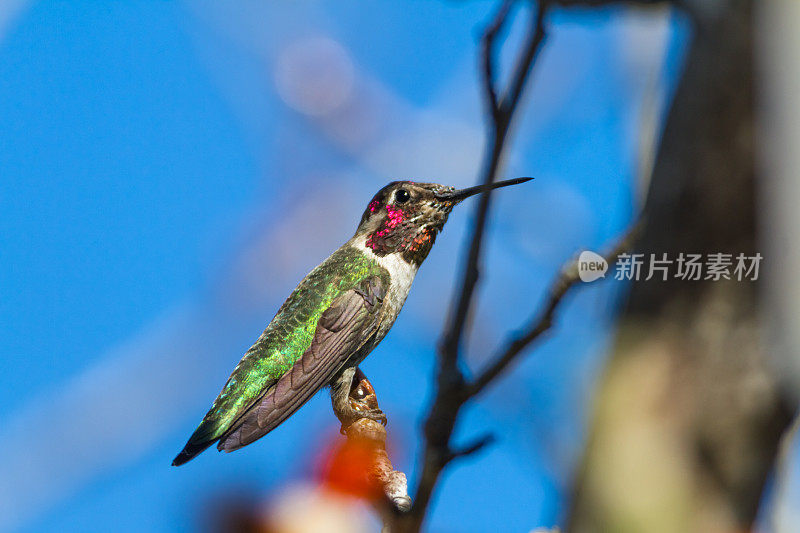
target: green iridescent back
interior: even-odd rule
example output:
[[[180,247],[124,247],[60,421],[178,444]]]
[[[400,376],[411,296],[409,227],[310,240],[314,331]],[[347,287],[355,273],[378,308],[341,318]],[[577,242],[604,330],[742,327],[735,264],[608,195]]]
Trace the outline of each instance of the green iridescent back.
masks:
[[[240,361],[217,398],[190,440],[196,442],[218,438],[224,434],[248,407],[260,397],[264,391],[286,373],[311,345],[319,318],[337,296],[357,286],[362,280],[376,275],[383,277],[388,287],[389,273],[374,260],[355,248],[344,246],[335,252],[304,279],[286,300],[265,330]]]

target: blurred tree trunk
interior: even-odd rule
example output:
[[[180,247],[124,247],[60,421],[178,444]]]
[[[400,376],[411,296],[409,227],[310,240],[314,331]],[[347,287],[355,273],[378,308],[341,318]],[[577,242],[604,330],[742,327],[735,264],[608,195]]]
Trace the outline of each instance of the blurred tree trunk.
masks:
[[[628,307],[623,314],[615,347],[595,395],[588,445],[576,479],[573,506],[569,519],[569,531],[698,532],[748,530],[756,517],[762,489],[772,467],[781,435],[791,418],[764,349],[757,312],[759,283],[744,281],[651,281],[634,282]],[[660,145],[646,203],[647,225],[637,251],[675,259],[679,253],[756,253],[756,236],[753,24],[752,1],[739,0],[687,2],[694,11],[696,30]]]

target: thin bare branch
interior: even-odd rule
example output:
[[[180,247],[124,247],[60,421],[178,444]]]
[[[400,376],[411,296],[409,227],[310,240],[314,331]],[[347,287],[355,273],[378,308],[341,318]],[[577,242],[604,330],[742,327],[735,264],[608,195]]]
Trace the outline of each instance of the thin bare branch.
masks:
[[[541,1],[533,14],[526,43],[515,68],[511,85],[498,108],[498,116],[494,121],[494,127],[489,139],[484,166],[482,183],[491,184],[496,178],[505,145],[505,139],[512,119],[518,106],[521,94],[545,37],[544,20],[548,5],[547,1]],[[445,376],[457,385],[460,381],[460,375],[456,363],[460,344],[471,304],[472,296],[479,277],[478,265],[481,251],[483,237],[490,204],[491,192],[481,195],[476,213],[471,242],[461,284],[462,288],[452,308],[451,317],[439,348],[441,361],[440,378],[443,370],[451,376]],[[484,47],[484,54],[492,52],[492,43],[497,34],[498,20],[501,26],[504,19],[498,17],[504,13],[502,8],[498,15],[488,27],[488,32],[494,31],[494,37],[483,40],[490,45]],[[494,86],[494,81],[486,77],[492,74],[491,68],[484,71],[484,86]],[[491,59],[484,59],[484,64],[491,63]],[[489,102],[490,108],[496,104]]]
[[[451,449],[450,453],[446,458],[446,462],[450,462],[456,459],[474,454],[496,441],[494,435],[490,434],[486,434],[467,445],[456,449]]]
[[[473,382],[467,384],[459,364],[459,352],[479,274],[479,266],[483,237],[487,222],[491,196],[488,192],[481,196],[476,210],[470,243],[458,292],[455,297],[439,348],[435,396],[425,423],[422,467],[410,512],[389,516],[389,527],[394,532],[417,532],[421,528],[434,490],[443,469],[455,458],[472,454],[490,443],[492,438],[487,437],[463,448],[453,448],[451,441],[457,418],[463,405],[487,386],[508,367],[523,349],[550,328],[556,309],[577,278],[577,266],[565,269],[556,281],[544,308],[520,337],[512,341]],[[499,99],[495,71],[498,36],[509,21],[513,1],[504,1],[485,30],[481,43],[483,96],[492,119],[482,173],[481,183],[491,184],[497,177],[509,130],[533,68],[546,36],[545,23],[550,0],[539,0],[531,11],[530,23],[506,89]],[[633,236],[632,232],[606,257],[613,263],[618,254],[628,246]]]
[[[495,81],[494,63],[495,61],[495,45],[498,35],[507,21],[510,9],[513,4],[513,0],[506,0],[501,5],[493,20],[487,27],[481,40],[482,50],[483,75],[482,80],[485,93],[486,104],[493,120],[496,123],[499,117],[500,110]]]
[[[425,516],[433,492],[442,470],[454,456],[450,441],[460,409],[468,398],[464,377],[458,365],[459,351],[471,305],[472,298],[479,276],[478,264],[489,210],[491,194],[482,194],[477,206],[469,249],[462,276],[461,289],[455,298],[447,325],[439,347],[436,394],[425,422],[424,433],[425,440],[422,467],[411,512],[398,518],[395,530],[400,531],[419,531]],[[532,16],[527,35],[513,71],[511,82],[502,99],[498,103],[494,77],[495,42],[510,13],[511,3],[505,2],[485,30],[483,41],[483,83],[485,97],[493,119],[488,140],[481,181],[485,184],[491,184],[496,178],[505,146],[505,140],[531,71],[545,37],[544,22],[548,4],[546,0],[540,0]]]
[[[531,67],[545,37],[544,18],[548,5],[548,0],[539,0],[536,10],[532,10],[529,30],[527,36],[528,41],[524,47],[519,58],[516,63],[516,67],[510,84],[499,105],[503,115],[507,116],[509,120],[513,114],[531,71]]]
[[[580,281],[577,258],[564,267],[551,287],[544,305],[521,334],[509,342],[505,349],[498,355],[494,357],[488,367],[481,371],[467,389],[470,397],[479,394],[499,376],[519,355],[528,346],[551,328],[555,312],[564,297]],[[641,229],[641,223],[636,223],[604,258],[609,265],[613,265],[621,253],[631,249]]]

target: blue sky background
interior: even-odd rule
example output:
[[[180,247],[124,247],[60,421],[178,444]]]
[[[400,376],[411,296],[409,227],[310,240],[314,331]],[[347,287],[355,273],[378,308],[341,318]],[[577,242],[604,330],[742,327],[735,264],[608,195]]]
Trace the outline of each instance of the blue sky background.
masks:
[[[209,0],[174,2],[18,2],[0,8],[0,355],[0,531],[200,531],[213,502],[243,492],[260,499],[298,480],[313,478],[316,459],[338,432],[326,394],[320,395],[268,437],[233,455],[208,452],[181,469],[168,467],[241,356],[302,276],[350,236],[364,207],[376,190],[392,179],[414,179],[466,186],[476,180],[485,129],[476,73],[476,40],[491,10],[489,2],[398,2],[312,1],[284,4],[245,2],[223,7]],[[579,248],[599,249],[623,231],[635,210],[642,156],[675,83],[687,37],[686,26],[667,12],[610,10],[553,12],[548,40],[519,116],[504,174],[536,176],[534,183],[496,194],[478,307],[468,349],[468,361],[475,366],[532,313],[558,267]],[[510,532],[554,525],[562,518],[570,476],[581,447],[587,402],[610,337],[620,286],[601,281],[567,299],[555,333],[467,412],[458,436],[494,431],[500,440],[492,448],[450,470],[440,486],[429,524],[432,531],[484,531],[494,529],[499,515]],[[436,343],[445,316],[473,203],[457,210],[420,273],[405,309],[389,336],[363,365],[390,420],[395,465],[413,477]],[[516,24],[506,48],[512,48],[521,28]]]

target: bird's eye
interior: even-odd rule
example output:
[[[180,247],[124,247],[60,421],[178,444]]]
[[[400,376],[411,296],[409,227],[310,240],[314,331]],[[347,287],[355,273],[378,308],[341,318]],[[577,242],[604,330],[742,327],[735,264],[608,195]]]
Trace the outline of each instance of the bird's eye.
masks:
[[[407,202],[410,198],[410,194],[407,190],[403,189],[400,189],[396,191],[395,196],[395,203],[399,203],[398,204]]]

